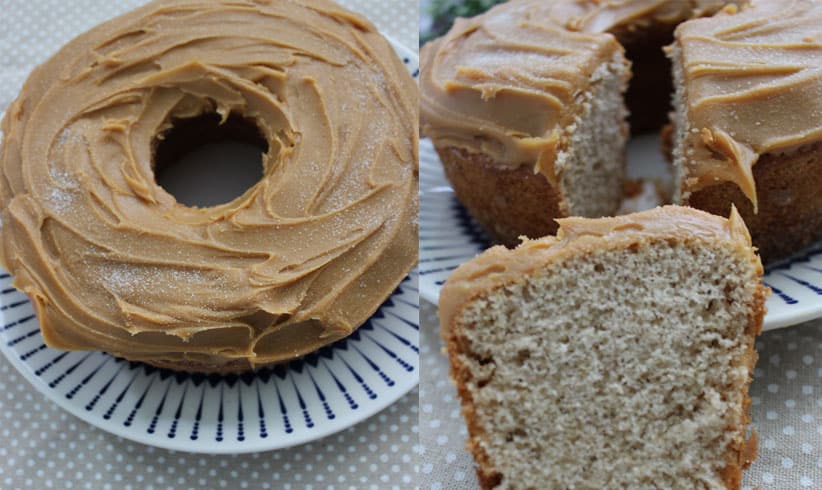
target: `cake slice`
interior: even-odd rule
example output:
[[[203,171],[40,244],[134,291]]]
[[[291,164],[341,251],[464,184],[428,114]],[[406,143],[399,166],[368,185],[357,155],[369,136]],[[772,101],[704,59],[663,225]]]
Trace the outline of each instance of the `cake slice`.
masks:
[[[469,446],[478,464],[478,477],[484,489],[613,488],[739,488],[742,468],[755,456],[755,438],[745,439],[749,415],[748,385],[755,360],[754,337],[760,332],[767,290],[761,283],[762,268],[744,223],[734,208],[727,219],[689,208],[668,206],[621,217],[600,219],[562,218],[557,236],[524,242],[514,250],[496,246],[456,270],[443,289],[440,298],[441,326],[469,432]]]
[[[718,214],[724,213],[733,204],[738,208],[764,261],[773,262],[822,239],[822,124],[822,2],[810,0],[753,0],[747,9],[729,9],[711,18],[693,20],[679,25],[669,53],[673,63],[675,87],[673,122],[675,128],[673,158],[676,177],[674,201]]]
[[[430,137],[440,157],[446,175],[461,203],[496,241],[509,245],[517,244],[519,235],[537,237],[557,231],[554,218],[568,215],[599,216],[614,214],[620,205],[625,165],[625,144],[628,134],[623,96],[630,74],[630,64],[625,58],[623,49],[611,34],[574,32],[552,21],[548,4],[532,2],[505,2],[482,15],[468,19],[458,19],[447,35],[421,47],[420,104],[422,133]]]

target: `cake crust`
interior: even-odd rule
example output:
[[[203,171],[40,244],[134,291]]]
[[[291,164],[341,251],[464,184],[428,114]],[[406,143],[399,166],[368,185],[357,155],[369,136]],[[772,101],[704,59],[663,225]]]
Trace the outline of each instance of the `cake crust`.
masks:
[[[495,242],[511,247],[518,245],[520,236],[535,238],[555,233],[558,228],[554,217],[567,216],[567,207],[556,188],[542,175],[524,166],[513,169],[504,168],[491,160],[489,156],[479,153],[470,153],[466,150],[450,147],[437,150],[447,177],[458,199],[469,211],[474,219],[482,226]]]

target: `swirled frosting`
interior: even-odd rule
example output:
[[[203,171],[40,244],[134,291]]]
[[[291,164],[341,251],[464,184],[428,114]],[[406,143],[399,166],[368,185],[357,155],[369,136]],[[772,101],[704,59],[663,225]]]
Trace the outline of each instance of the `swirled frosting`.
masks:
[[[693,20],[678,27],[672,57],[679,68],[684,91],[685,116],[690,130],[681,142],[687,167],[686,191],[690,192],[723,181],[732,181],[756,206],[756,191],[752,168],[760,156],[766,153],[787,151],[822,140],[822,3],[811,0],[756,0],[746,10],[722,12],[712,18]]]
[[[424,46],[421,53],[421,130],[439,148],[454,147],[490,155],[493,160],[504,166],[535,165],[551,181],[555,180],[548,162],[555,158],[560,142],[560,131],[573,121],[582,93],[591,83],[591,77],[597,67],[612,60],[621,58],[622,49],[611,33],[624,40],[643,30],[662,24],[675,24],[692,17],[713,13],[729,2],[716,0],[682,2],[665,0],[515,0],[496,7],[484,14],[470,19],[459,19],[445,36]]]
[[[179,367],[243,369],[295,357],[350,334],[375,311],[417,261],[417,88],[388,43],[367,20],[326,0],[254,1],[159,0],[99,26],[77,38],[34,72],[4,118],[0,189],[3,222],[0,259],[14,277],[14,285],[32,298],[46,342],[57,348],[103,350],[126,358]],[[184,207],[154,181],[154,146],[175,121],[208,113],[242,116],[255,122],[268,144],[262,180],[232,202],[208,208]]]

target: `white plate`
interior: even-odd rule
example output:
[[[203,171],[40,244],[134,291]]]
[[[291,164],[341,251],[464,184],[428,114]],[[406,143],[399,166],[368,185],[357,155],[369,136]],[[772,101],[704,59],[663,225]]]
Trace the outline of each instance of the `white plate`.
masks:
[[[438,301],[440,289],[452,271],[462,263],[472,258],[489,246],[490,241],[481,228],[467,213],[457,200],[444,174],[438,157],[428,139],[420,142],[420,182],[421,192],[420,231],[420,296],[434,304]],[[804,322],[822,316],[822,243],[809,250],[766,270],[764,281],[773,291],[766,304],[768,311],[764,320],[763,330],[771,330]],[[660,172],[648,168],[664,169],[666,164],[653,161],[660,152],[655,151],[656,141],[653,137],[642,139],[629,145],[629,160],[634,168],[629,169],[629,175],[646,175]]]
[[[181,451],[217,454],[256,452],[292,446],[320,438],[347,428],[378,412],[404,395],[419,383],[419,299],[416,270],[410,274],[372,317],[351,336],[295,361],[243,375],[197,375],[157,369],[141,363],[128,362],[100,352],[66,352],[47,347],[43,342],[29,299],[11,286],[11,277],[0,269],[0,350],[33,386],[66,410],[97,427],[128,439],[154,446]],[[392,40],[394,47],[414,77],[418,74],[417,54]]]

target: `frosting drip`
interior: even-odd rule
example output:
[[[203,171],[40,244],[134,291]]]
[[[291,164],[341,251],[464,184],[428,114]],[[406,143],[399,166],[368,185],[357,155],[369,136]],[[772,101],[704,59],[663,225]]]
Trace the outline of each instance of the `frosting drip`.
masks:
[[[686,93],[687,117],[692,132],[686,138],[687,190],[692,192],[721,181],[735,182],[756,207],[756,195],[752,169],[760,155],[793,149],[822,140],[822,8],[822,3],[809,0],[758,0],[739,12],[727,11],[708,19],[699,19],[681,25],[676,32],[676,45]]]
[[[390,46],[368,21],[328,1],[182,1],[160,0],[104,24],[75,39],[33,73],[3,122],[0,191],[3,224],[0,257],[19,288],[32,298],[47,343],[60,348],[104,350],[123,357],[152,362],[192,362],[206,367],[230,364],[248,367],[296,357],[349,334],[373,313],[417,261],[417,88]],[[154,181],[155,141],[178,120],[206,114],[239,115],[255,122],[268,143],[263,180],[232,202],[208,208],[183,207]]]

